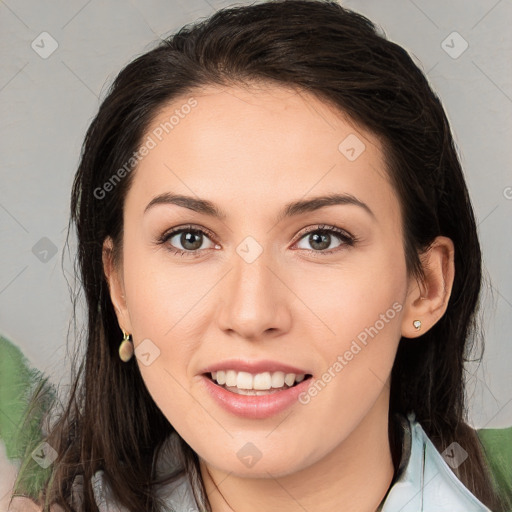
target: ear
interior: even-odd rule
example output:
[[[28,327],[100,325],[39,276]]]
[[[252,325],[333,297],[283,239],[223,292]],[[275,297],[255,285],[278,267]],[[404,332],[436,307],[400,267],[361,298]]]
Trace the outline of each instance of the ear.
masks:
[[[421,262],[426,277],[421,283],[411,277],[402,320],[402,336],[408,338],[415,338],[420,336],[430,329],[445,313],[451,293],[455,273],[454,254],[454,246],[451,239],[443,236],[438,236],[426,252],[420,255]],[[414,324],[418,319],[421,323],[421,327],[417,329]]]
[[[103,244],[102,257],[104,273],[108,284],[111,300],[114,307],[120,328],[129,334],[133,331],[126,302],[123,276],[122,271],[122,265],[116,263],[114,258],[113,243],[111,238],[107,237]]]

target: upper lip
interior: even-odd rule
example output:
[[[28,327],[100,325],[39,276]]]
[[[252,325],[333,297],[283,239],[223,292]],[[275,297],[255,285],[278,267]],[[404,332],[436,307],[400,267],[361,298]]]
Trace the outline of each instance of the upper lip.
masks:
[[[266,360],[253,361],[237,359],[230,359],[215,363],[214,363],[203,369],[201,373],[209,373],[221,370],[227,370],[244,371],[252,374],[256,374],[266,372],[274,372],[281,371],[286,374],[293,373],[297,375],[302,374],[306,375],[311,373],[306,370],[276,361]]]

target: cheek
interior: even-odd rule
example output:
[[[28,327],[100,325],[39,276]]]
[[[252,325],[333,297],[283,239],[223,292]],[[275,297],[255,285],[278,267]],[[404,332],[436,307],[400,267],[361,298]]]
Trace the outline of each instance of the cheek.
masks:
[[[315,351],[320,352],[325,365],[322,374],[318,376],[318,396],[304,396],[304,402],[310,401],[315,413],[310,416],[315,420],[331,413],[334,425],[346,424],[349,415],[355,421],[363,416],[384,388],[392,368],[401,333],[401,319],[407,283],[403,253],[383,250],[350,261],[342,268],[325,268],[314,277],[314,288],[302,280],[297,293],[316,315],[308,317],[323,335],[315,337]]]
[[[147,389],[158,407],[174,427],[181,432],[191,430],[203,420],[200,408],[191,407],[190,381],[192,377],[189,373],[190,363],[198,348],[201,336],[193,330],[199,327],[195,321],[198,315],[194,306],[205,291],[192,288],[192,292],[186,285],[186,281],[174,279],[152,266],[132,275],[131,288],[126,284],[127,297],[132,297],[129,307],[138,366]],[[149,365],[143,356],[142,346],[150,355]]]
[[[174,333],[181,332],[182,339],[180,345],[186,347],[188,337],[184,337],[182,331],[184,325],[191,325],[191,319],[196,319],[201,306],[200,299],[205,293],[207,287],[211,285],[211,277],[197,267],[192,270],[184,264],[180,265],[176,257],[170,254],[166,254],[163,248],[154,249],[145,247],[139,242],[125,244],[124,279],[129,312],[135,339],[152,338],[161,342],[173,338]]]
[[[297,276],[290,275],[294,291],[304,302],[312,314],[308,312],[308,317],[323,330],[324,341],[331,345],[340,347],[361,334],[362,339],[366,329],[377,324],[377,329],[387,336],[400,332],[398,309],[402,309],[407,289],[407,278],[403,252],[388,246],[375,244],[371,249],[355,251],[347,255],[341,263],[334,265],[320,265],[298,272]],[[310,275],[310,279],[304,279],[303,275]]]
[[[199,348],[203,330],[202,324],[206,317],[204,309],[205,304],[204,297],[212,285],[212,276],[198,271],[191,277],[190,272],[183,266],[172,265],[161,251],[156,255],[147,250],[126,242],[123,268],[125,288],[139,369],[149,392],[158,406],[173,425],[192,425],[200,420],[197,409],[190,407],[190,395],[187,390],[193,377],[189,371],[191,361]],[[142,357],[142,348],[150,357]]]

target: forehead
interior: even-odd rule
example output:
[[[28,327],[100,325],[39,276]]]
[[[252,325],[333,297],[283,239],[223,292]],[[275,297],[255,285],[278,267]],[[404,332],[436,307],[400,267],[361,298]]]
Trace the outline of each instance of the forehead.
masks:
[[[214,202],[240,207],[244,209],[270,207],[277,201],[282,202],[310,194],[315,195],[328,192],[341,192],[361,196],[363,200],[383,198],[396,202],[385,167],[382,147],[378,138],[360,127],[346,115],[307,92],[273,85],[260,85],[248,87],[232,87],[210,86],[190,92],[161,107],[152,120],[142,142],[151,141],[151,148],[138,164],[132,186],[137,197],[146,201],[156,194],[168,191],[209,198]]]

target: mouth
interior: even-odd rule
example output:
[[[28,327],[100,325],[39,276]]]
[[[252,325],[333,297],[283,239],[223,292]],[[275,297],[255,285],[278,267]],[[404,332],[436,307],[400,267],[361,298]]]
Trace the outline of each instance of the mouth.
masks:
[[[217,371],[204,373],[203,375],[218,387],[238,395],[260,396],[278,393],[297,386],[302,382],[312,378],[312,374],[299,374],[279,372],[265,372],[257,374],[253,374],[246,372],[239,372],[232,370],[221,371]]]

